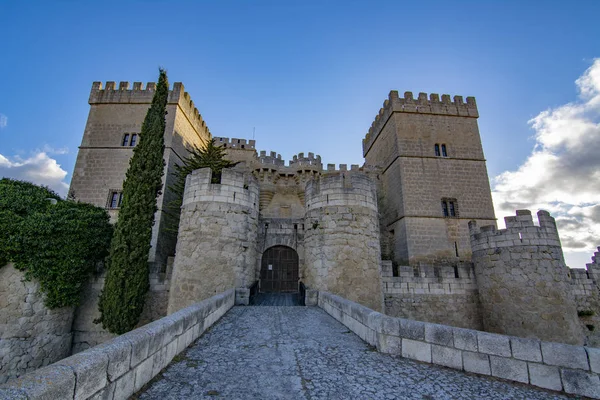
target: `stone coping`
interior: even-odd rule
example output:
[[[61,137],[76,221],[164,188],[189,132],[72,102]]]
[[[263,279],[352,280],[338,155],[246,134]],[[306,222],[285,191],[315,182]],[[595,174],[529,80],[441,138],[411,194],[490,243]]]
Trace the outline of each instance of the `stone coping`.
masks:
[[[366,307],[330,293],[319,291],[318,296],[318,306],[381,352],[473,373],[491,376],[532,385],[551,390],[600,399],[600,349],[537,340],[503,335],[387,316]]]
[[[0,399],[102,399],[107,400],[128,398],[140,389],[170,363],[172,359],[199,337],[234,305],[235,297],[235,288],[226,291],[99,345],[8,382],[0,387]]]

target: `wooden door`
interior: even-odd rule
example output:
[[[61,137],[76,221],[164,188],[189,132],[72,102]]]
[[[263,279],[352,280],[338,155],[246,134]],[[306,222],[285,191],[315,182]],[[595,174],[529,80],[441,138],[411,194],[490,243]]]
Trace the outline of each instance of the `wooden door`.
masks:
[[[299,270],[298,256],[295,250],[286,246],[275,246],[268,249],[263,253],[261,266],[260,283],[260,291],[267,293],[294,292],[298,292]]]

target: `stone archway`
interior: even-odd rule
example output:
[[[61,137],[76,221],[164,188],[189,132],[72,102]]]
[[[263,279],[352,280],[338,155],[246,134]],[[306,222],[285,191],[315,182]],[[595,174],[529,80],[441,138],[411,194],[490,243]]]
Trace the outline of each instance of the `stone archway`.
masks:
[[[291,247],[277,245],[269,248],[264,252],[262,256],[260,278],[260,291],[264,293],[291,293],[298,292],[299,276],[299,260],[297,252]]]

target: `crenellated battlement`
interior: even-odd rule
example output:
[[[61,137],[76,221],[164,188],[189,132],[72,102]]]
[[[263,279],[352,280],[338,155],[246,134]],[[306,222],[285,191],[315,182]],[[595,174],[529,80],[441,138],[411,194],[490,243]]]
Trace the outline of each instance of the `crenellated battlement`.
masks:
[[[377,211],[377,204],[376,187],[374,182],[365,172],[357,171],[339,171],[333,175],[333,173],[318,175],[307,181],[305,191],[305,199],[307,209],[331,206],[361,206]]]
[[[255,150],[255,146],[256,140],[250,140],[234,138],[218,137],[214,137],[216,146],[223,146],[226,148],[240,149],[249,150]]]
[[[517,246],[533,246],[537,245],[554,246],[560,247],[561,245],[554,218],[546,211],[541,210],[537,213],[539,225],[535,227],[532,216],[531,211],[527,210],[517,210],[515,216],[505,217],[506,229],[497,230],[494,225],[490,225],[478,227],[476,221],[469,221],[469,228],[471,239],[472,252],[493,248]]]
[[[390,91],[388,98],[384,102],[363,141],[363,154],[365,154],[372,145],[381,130],[387,121],[394,112],[456,116],[478,118],[479,116],[475,97],[466,97],[466,103],[462,96],[456,95],[451,99],[450,95],[444,94],[440,98],[439,94],[433,93],[428,97],[426,93],[421,92],[415,100],[412,92],[408,91],[404,93],[404,97],[399,97],[398,91]]]
[[[316,158],[313,152],[309,152],[307,156],[302,152],[293,156],[293,159],[289,161],[289,166],[292,167],[300,167],[298,168],[311,167],[314,169],[321,170],[322,168],[321,156],[316,154]]]
[[[156,88],[156,82],[148,82],[144,88],[143,82],[133,82],[133,87],[130,89],[130,83],[126,81],[121,81],[117,87],[115,81],[107,81],[103,87],[102,82],[96,81],[92,85],[88,103],[91,105],[98,104],[151,104]],[[191,98],[189,93],[184,90],[184,85],[180,82],[175,82],[170,89],[167,102],[169,104],[178,104],[198,131],[205,131],[210,137],[210,132],[205,122]]]
[[[254,211],[258,212],[259,196],[259,187],[255,178],[250,174],[236,171],[229,169],[224,169],[221,174],[221,183],[211,183],[212,171],[208,168],[203,168],[194,171],[187,177],[182,205],[182,209],[194,203],[202,202],[225,203],[238,204],[249,208]]]
[[[259,154],[260,154],[258,158],[260,163],[262,164],[278,166],[284,166],[285,162],[282,158],[280,154],[275,153],[277,152],[271,151],[268,156],[266,150],[261,150]]]

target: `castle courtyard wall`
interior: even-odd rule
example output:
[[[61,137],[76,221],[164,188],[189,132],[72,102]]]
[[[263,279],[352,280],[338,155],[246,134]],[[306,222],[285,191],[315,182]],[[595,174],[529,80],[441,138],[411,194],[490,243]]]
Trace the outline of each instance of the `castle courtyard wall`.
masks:
[[[10,263],[0,268],[0,383],[4,383],[9,379],[17,377],[41,367],[48,365],[70,355],[72,337],[71,328],[74,312],[73,307],[67,307],[51,310],[44,305],[44,298],[39,292],[39,283],[32,281],[24,281],[24,276],[22,272],[15,269]]]

